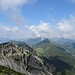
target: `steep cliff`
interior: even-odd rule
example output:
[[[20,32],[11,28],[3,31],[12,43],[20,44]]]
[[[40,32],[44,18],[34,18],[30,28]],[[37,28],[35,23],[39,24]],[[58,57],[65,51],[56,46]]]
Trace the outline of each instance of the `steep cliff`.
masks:
[[[48,62],[48,60],[36,52],[34,51],[30,51],[31,48],[29,46],[28,50],[20,46],[15,45],[7,43],[2,43],[4,44],[0,44],[0,65],[11,68],[12,69],[18,72],[25,73],[27,75],[62,75],[60,71],[56,69],[56,67],[50,62]]]

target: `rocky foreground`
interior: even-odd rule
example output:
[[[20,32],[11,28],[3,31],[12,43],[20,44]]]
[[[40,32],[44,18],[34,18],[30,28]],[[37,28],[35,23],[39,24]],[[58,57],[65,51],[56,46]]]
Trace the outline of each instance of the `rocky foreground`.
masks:
[[[0,65],[10,68],[18,72],[20,72],[27,75],[62,75],[61,72],[62,71],[60,71],[50,62],[48,62],[48,59],[42,56],[38,53],[33,50],[31,50],[31,48],[27,46],[29,48],[26,49],[20,46],[15,45],[8,43],[2,43],[4,44],[0,44]]]

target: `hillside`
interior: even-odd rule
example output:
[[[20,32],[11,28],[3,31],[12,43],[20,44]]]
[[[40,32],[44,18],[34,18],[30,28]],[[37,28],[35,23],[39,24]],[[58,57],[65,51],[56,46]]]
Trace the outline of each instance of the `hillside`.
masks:
[[[66,74],[67,75],[75,75],[75,58],[74,58],[65,52],[66,51],[64,47],[63,47],[58,44],[50,42],[48,39],[46,39],[38,43],[34,46],[33,46],[35,50],[39,52],[41,54],[46,57],[51,61],[57,66],[59,66],[60,69],[64,69]]]
[[[0,65],[10,68],[18,72],[28,75],[64,75],[64,73],[61,73],[63,72],[59,69],[51,62],[46,58],[42,56],[35,51],[32,51],[30,47],[27,46],[26,49],[20,46],[11,44],[9,43],[2,43],[4,44],[0,44]]]
[[[74,39],[62,38],[55,38],[51,39],[51,40],[58,43],[62,45],[66,43],[74,43],[75,41]]]
[[[25,74],[24,74],[17,72],[12,69],[5,67],[0,65],[0,75],[27,75]]]
[[[67,50],[65,51],[74,57],[75,57],[75,42],[73,43],[67,43],[63,44],[63,47]]]

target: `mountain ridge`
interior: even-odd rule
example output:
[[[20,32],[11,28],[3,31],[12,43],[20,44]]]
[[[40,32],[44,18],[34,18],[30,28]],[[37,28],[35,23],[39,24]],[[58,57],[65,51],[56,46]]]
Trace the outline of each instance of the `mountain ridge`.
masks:
[[[2,43],[4,44],[0,44],[0,65],[2,65],[10,68],[13,69],[18,72],[25,73],[27,75],[36,75],[34,74],[39,75],[62,75],[60,71],[56,69],[56,68],[53,64],[52,66],[52,62],[50,65],[46,60],[45,62],[45,58],[41,56],[41,55],[36,52],[36,54],[32,52],[29,51],[31,50],[28,50],[20,46],[15,45],[8,43]],[[55,69],[53,69],[54,67]]]
[[[60,69],[64,69],[66,73],[66,75],[71,75],[75,75],[75,58],[71,56],[71,55],[67,53],[64,47],[56,43],[50,41],[50,44],[49,42],[47,43],[48,42],[44,43],[46,42],[40,43],[39,41],[39,44],[33,46],[34,49],[41,54],[46,57],[51,61],[57,66],[59,66]],[[73,71],[73,72],[70,71],[74,70]],[[71,74],[71,73],[72,73],[73,74]]]

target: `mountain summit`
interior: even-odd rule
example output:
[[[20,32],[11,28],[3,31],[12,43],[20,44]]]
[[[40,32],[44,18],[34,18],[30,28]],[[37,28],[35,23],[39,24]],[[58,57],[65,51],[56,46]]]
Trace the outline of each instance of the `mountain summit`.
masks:
[[[23,74],[30,75],[62,75],[60,71],[58,70],[57,69],[50,61],[48,64],[48,59],[42,56],[36,52],[35,53],[30,51],[31,50],[28,50],[20,46],[15,45],[8,43],[2,43],[4,44],[0,44],[0,65],[10,68],[18,72],[25,73]]]

